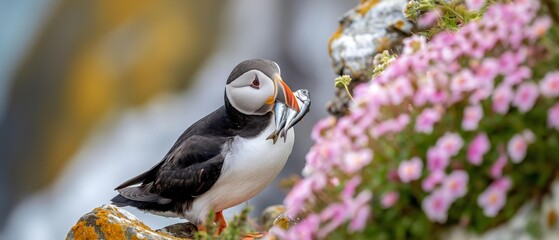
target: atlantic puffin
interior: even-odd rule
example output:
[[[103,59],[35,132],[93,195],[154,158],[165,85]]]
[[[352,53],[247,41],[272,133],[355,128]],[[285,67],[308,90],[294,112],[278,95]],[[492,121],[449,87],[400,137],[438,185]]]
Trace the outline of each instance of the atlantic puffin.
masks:
[[[206,223],[209,212],[214,210],[216,217],[213,222],[218,224],[218,232],[227,227],[221,211],[247,201],[259,193],[274,180],[283,168],[292,150],[295,135],[292,129],[288,131],[284,141],[271,142],[266,139],[275,129],[273,106],[278,101],[299,112],[299,105],[289,86],[281,79],[279,66],[273,61],[261,59],[253,59],[241,62],[232,70],[226,82],[223,106],[197,121],[185,130],[161,161],[147,171],[126,181],[115,188],[120,193],[111,200],[115,206],[130,206],[158,215],[183,218],[194,224],[201,226]]]

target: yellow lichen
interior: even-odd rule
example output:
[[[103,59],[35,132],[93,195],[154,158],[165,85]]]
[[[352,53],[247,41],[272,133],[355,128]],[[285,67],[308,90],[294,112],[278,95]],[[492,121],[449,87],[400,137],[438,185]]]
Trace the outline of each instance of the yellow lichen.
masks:
[[[96,222],[96,225],[100,227],[101,231],[104,235],[105,239],[125,239],[126,237],[124,233],[123,228],[117,224],[112,223],[108,220],[109,218],[109,214],[110,214],[107,210],[98,208],[96,211],[96,215],[98,218]]]
[[[374,6],[378,3],[379,0],[370,0],[366,1],[362,1],[356,8],[356,12],[363,16]]]
[[[142,222],[140,221],[134,221],[136,220],[130,222],[132,222],[132,225],[134,225],[143,229],[150,230],[148,231],[153,231],[153,230]],[[124,219],[128,219],[129,218],[122,213],[117,210],[119,209],[112,209],[114,213],[115,213],[118,218]],[[131,218],[130,220],[132,220]]]
[[[378,52],[382,52],[391,48],[392,44],[391,40],[387,37],[380,37],[375,41],[377,45],[376,51]]]
[[[276,226],[280,227],[282,229],[286,230],[288,229],[290,224],[289,223],[289,219],[288,219],[285,217],[280,217],[274,221],[273,225]]]
[[[95,231],[94,227],[89,226],[88,227],[86,222],[82,220],[72,227],[71,232],[73,232],[73,238],[76,240],[94,240],[99,239],[99,237]]]
[[[333,50],[331,45],[334,40],[339,38],[343,33],[343,27],[341,23],[340,25],[333,35],[332,35],[328,41],[328,52],[330,56],[332,56],[332,52]]]
[[[398,20],[394,25],[394,27],[398,29],[402,29],[405,25],[405,22],[401,20]]]

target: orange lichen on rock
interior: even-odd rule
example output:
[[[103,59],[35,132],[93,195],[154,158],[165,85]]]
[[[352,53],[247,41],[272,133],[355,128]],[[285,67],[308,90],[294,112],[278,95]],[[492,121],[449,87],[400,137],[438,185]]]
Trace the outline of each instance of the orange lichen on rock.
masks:
[[[337,29],[331,37],[329,38],[328,43],[328,52],[331,57],[332,55],[332,42],[337,39],[343,35],[343,29],[344,29],[342,24],[340,23],[339,27]]]
[[[75,239],[123,239],[134,240],[138,239],[151,240],[166,240],[189,239],[187,238],[179,238],[185,235],[184,229],[179,232],[167,232],[163,230],[153,230],[128,212],[113,205],[103,205],[84,215],[78,221],[72,228],[68,234],[66,239],[70,240]],[[192,234],[196,231],[195,226],[194,229],[190,230]]]
[[[407,24],[403,21],[401,20],[396,21],[393,26],[398,29],[400,29],[405,28],[403,27]]]
[[[356,7],[355,11],[361,15],[364,15],[374,6],[380,1],[378,0],[364,0]]]
[[[99,226],[101,231],[106,239],[126,239],[123,228],[122,226],[116,223],[112,222],[109,221],[109,214],[110,214],[107,210],[98,208],[96,212],[97,217],[96,225]]]
[[[99,239],[99,237],[94,228],[86,225],[88,224],[84,221],[79,221],[76,225],[72,227],[71,232],[73,232],[73,238],[77,240],[94,240]]]

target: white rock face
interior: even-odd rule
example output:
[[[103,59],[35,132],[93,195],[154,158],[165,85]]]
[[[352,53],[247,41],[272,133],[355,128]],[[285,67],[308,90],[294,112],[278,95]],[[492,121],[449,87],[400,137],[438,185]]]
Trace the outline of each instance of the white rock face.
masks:
[[[330,42],[329,46],[330,54],[335,72],[339,74],[358,75],[365,72],[368,66],[371,66],[373,58],[378,52],[389,48],[407,35],[412,30],[413,24],[405,19],[404,10],[408,0],[380,0],[379,2],[368,0],[346,13],[340,21],[340,29],[335,33]]]

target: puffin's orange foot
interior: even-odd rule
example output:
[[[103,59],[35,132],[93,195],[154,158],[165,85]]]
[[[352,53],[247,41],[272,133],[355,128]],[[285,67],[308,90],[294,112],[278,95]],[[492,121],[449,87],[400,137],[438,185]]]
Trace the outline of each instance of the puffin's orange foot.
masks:
[[[222,213],[222,211],[218,212],[217,212],[215,217],[214,222],[218,227],[217,232],[218,236],[227,226],[227,223]]]
[[[201,225],[197,225],[197,230],[200,232],[207,232],[206,226],[203,224],[199,224]]]
[[[259,232],[251,232],[249,233],[245,233],[243,237],[242,236],[242,240],[252,240],[256,239],[261,238],[265,235]]]

